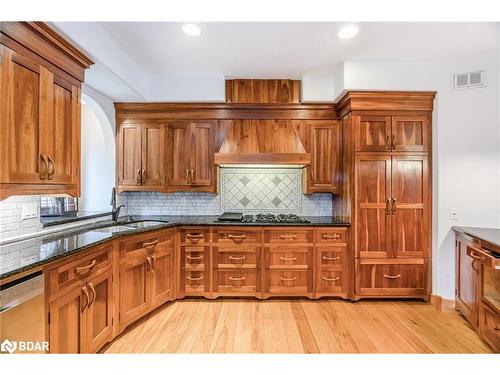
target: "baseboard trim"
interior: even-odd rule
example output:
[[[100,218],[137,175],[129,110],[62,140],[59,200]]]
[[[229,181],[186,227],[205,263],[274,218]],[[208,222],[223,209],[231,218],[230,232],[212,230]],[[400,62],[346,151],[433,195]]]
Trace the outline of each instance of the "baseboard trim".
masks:
[[[431,295],[430,302],[438,311],[449,313],[457,313],[456,309],[455,308],[455,300],[446,299],[436,295]]]

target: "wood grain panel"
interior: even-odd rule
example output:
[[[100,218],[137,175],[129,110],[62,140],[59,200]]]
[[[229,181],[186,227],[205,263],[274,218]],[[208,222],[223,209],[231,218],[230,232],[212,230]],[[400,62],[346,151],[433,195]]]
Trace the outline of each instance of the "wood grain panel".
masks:
[[[393,151],[401,151],[422,152],[427,151],[431,148],[430,141],[430,122],[428,116],[392,116],[392,131]]]
[[[171,122],[168,126],[169,138],[168,151],[169,155],[167,160],[169,168],[168,185],[175,186],[185,186],[189,185],[188,175],[191,164],[190,150],[191,146],[191,135],[189,122],[183,121]]]
[[[140,124],[127,124],[119,127],[118,136],[118,145],[117,150],[118,154],[117,158],[118,170],[118,184],[126,186],[141,186],[141,171],[142,167],[141,160],[142,130]]]
[[[164,174],[165,158],[166,154],[165,149],[165,126],[161,124],[151,124],[147,123],[142,125],[142,168],[141,172],[142,180],[142,185],[149,187],[153,187],[158,190],[162,190],[164,183]]]
[[[361,115],[363,116],[355,116],[354,120],[355,130],[355,151],[364,152],[373,152],[386,151],[391,149],[391,116]]]

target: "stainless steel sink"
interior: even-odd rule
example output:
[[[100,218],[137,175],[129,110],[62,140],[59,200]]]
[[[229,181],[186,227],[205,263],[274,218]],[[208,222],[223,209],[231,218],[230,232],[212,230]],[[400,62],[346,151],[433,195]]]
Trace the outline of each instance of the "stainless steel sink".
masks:
[[[138,228],[127,225],[114,225],[116,226],[111,226],[93,229],[91,230],[96,232],[111,233],[115,233],[133,230]]]
[[[161,221],[157,221],[150,220],[146,221],[134,222],[126,224],[127,227],[132,227],[137,229],[142,228],[147,228],[165,224],[168,222]]]

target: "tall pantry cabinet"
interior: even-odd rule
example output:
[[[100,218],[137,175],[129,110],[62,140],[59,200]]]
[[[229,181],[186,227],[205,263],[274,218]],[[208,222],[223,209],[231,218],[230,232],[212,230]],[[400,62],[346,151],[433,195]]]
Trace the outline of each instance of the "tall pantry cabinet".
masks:
[[[343,145],[342,186],[335,209],[337,215],[351,220],[354,261],[351,266],[355,271],[355,281],[354,298],[373,297],[415,297],[428,299],[430,291],[431,237],[431,182],[432,178],[431,169],[431,119],[435,92],[402,93],[362,92],[349,92],[340,100],[337,108],[342,118]]]

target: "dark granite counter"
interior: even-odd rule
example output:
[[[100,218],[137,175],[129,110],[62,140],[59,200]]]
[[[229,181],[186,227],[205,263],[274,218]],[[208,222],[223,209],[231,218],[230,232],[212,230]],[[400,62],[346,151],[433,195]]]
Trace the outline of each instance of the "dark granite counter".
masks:
[[[73,215],[63,216],[45,217],[41,217],[40,220],[42,227],[46,227],[64,224],[101,217],[107,216],[111,216],[111,212],[107,211],[80,211]]]
[[[471,227],[467,227],[453,226],[452,229],[458,233],[462,233],[469,236],[481,241],[489,248],[494,251],[500,252],[500,228],[491,228]]]
[[[254,226],[349,226],[349,223],[330,217],[305,217],[311,223],[273,223],[269,224],[257,223],[230,223],[217,221],[217,216],[128,216],[120,219],[119,224],[126,225],[135,222],[148,220],[161,221],[154,225],[141,228],[125,228],[118,232],[100,232],[99,229],[115,224],[110,220],[102,221],[96,224],[83,225],[77,229],[63,231],[53,234],[0,245],[0,280],[30,270],[84,250],[90,247],[109,240],[124,236],[158,229],[184,225],[192,225],[196,226],[209,225]]]

